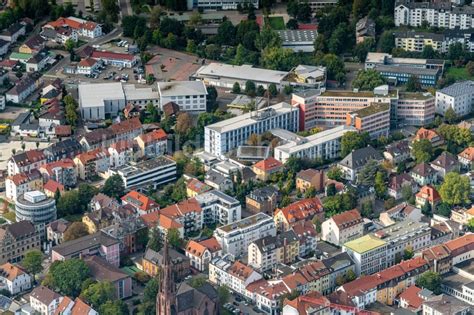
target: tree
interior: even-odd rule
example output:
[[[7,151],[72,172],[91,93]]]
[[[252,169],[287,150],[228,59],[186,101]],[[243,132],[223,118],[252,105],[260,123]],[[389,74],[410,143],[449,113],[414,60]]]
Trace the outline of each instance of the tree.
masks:
[[[379,198],[383,199],[386,195],[387,191],[387,187],[385,183],[385,180],[384,175],[382,172],[378,171],[377,172],[375,176],[375,187],[374,187],[378,198]]]
[[[474,76],[474,61],[469,61],[466,66],[466,69],[468,73],[470,76]]]
[[[68,191],[63,193],[63,194],[60,198],[56,206],[57,208],[58,215],[59,217],[63,217],[69,215],[77,214],[81,214],[83,211],[78,191],[72,190],[73,191]]]
[[[105,303],[105,304],[101,305],[99,309],[99,313],[102,315],[129,315],[129,312],[127,304],[121,300],[110,300]]]
[[[219,304],[222,305],[226,304],[229,300],[230,296],[230,292],[228,288],[225,286],[219,286],[217,289]]]
[[[392,31],[385,31],[381,36],[379,42],[379,50],[382,52],[387,53],[391,53],[392,51],[395,47],[395,39]]]
[[[373,204],[370,200],[362,203],[361,208],[361,215],[366,218],[371,218],[373,214]]]
[[[327,177],[330,179],[338,181],[341,181],[343,177],[343,173],[342,169],[337,166],[334,166],[330,168],[327,173]]]
[[[415,159],[417,163],[428,162],[431,160],[433,152],[433,148],[431,142],[427,139],[423,139],[413,142],[412,147],[412,154]]]
[[[349,269],[346,273],[345,277],[348,282],[355,280],[357,277],[355,273],[352,269]]]
[[[464,48],[462,43],[458,42],[454,43],[456,44],[451,44],[448,49],[448,53],[447,56],[451,61],[455,61],[460,59],[463,57],[464,53]]]
[[[404,250],[403,258],[404,260],[408,260],[414,257],[414,252],[412,247],[411,246],[407,246]]]
[[[86,226],[84,223],[80,222],[73,222],[67,229],[64,234],[64,241],[68,241],[77,239],[84,236],[88,235],[88,231]]]
[[[26,253],[22,261],[21,262],[21,266],[22,266],[30,273],[34,276],[43,270],[42,264],[44,257],[40,250],[31,250]]]
[[[272,97],[276,96],[278,93],[278,91],[276,85],[273,83],[271,83],[268,88],[268,91]]]
[[[47,286],[54,290],[59,292],[64,295],[70,296],[74,298],[78,296],[80,292],[82,282],[89,277],[90,270],[83,260],[75,258],[62,261],[56,261],[52,263],[46,277],[43,282],[43,285]]]
[[[291,49],[279,47],[268,47],[263,50],[261,60],[264,67],[268,69],[284,71],[288,71],[295,66],[297,61],[294,57],[294,53]]]
[[[242,93],[241,92],[240,84],[237,82],[235,82],[232,89],[232,93],[238,94]]]
[[[443,201],[444,202],[451,206],[457,205],[468,204],[470,201],[470,184],[468,176],[461,176],[459,173],[451,172],[445,175],[444,181],[439,190],[440,195]]]
[[[94,308],[97,309],[108,301],[114,300],[115,290],[114,285],[109,282],[97,282],[90,285],[84,290],[81,292],[80,296],[89,304]]]
[[[384,208],[387,210],[393,208],[396,204],[395,198],[391,197],[389,198],[388,199],[384,201]]]
[[[294,30],[298,29],[298,21],[295,19],[289,19],[287,23],[286,22],[286,27],[289,29]]]
[[[427,199],[421,209],[422,213],[427,216],[430,217],[432,216],[432,209],[431,205]]]
[[[256,87],[254,82],[249,80],[247,80],[245,86],[245,92],[247,95],[252,97],[255,96],[256,92]]]
[[[444,117],[447,123],[448,122],[450,124],[454,123],[457,119],[458,118],[456,113],[452,107],[449,107],[445,112]]]
[[[219,44],[224,45],[233,46],[235,42],[236,29],[230,20],[226,20],[219,25],[218,30],[216,37]]]
[[[411,184],[405,184],[407,185],[403,185],[401,191],[402,198],[403,200],[408,202],[412,196],[413,194],[413,192]]]
[[[409,92],[418,92],[422,90],[421,84],[418,77],[415,75],[411,75],[408,80],[406,84],[406,91]]]
[[[183,241],[180,234],[178,230],[174,228],[173,228],[168,231],[167,238],[168,242],[172,247],[177,248],[181,248],[182,246]]]
[[[372,90],[377,87],[384,84],[385,82],[384,78],[381,75],[378,71],[371,69],[367,70],[363,70],[358,72],[356,79],[352,82],[353,87],[357,88],[361,90]]]
[[[147,247],[157,252],[159,252],[161,249],[163,245],[163,242],[162,235],[159,229],[158,228],[154,228],[152,231],[152,234],[148,242]]]
[[[75,46],[75,42],[73,40],[69,39],[67,39],[65,43],[65,49],[69,52],[73,52]]]
[[[439,215],[443,216],[447,218],[450,218],[451,214],[451,208],[447,203],[443,202],[441,202],[436,206],[435,213]]]
[[[332,196],[336,195],[337,192],[336,187],[334,183],[332,183],[328,185],[326,191],[326,195],[328,196]]]
[[[185,112],[183,112],[178,114],[175,129],[177,133],[183,136],[186,135],[191,128],[192,126],[192,119],[189,113]]]
[[[194,288],[199,288],[203,286],[207,281],[206,277],[202,276],[192,278],[189,282],[189,285]]]
[[[123,180],[121,176],[117,174],[114,174],[106,180],[103,187],[101,192],[110,197],[119,200],[125,193],[125,189]]]
[[[436,52],[431,45],[425,45],[422,51],[422,58],[427,59],[433,59],[437,58],[437,54]]]
[[[346,132],[341,138],[341,157],[345,157],[346,156],[354,150],[365,147],[369,143],[370,139],[370,136],[366,132],[361,134],[357,132],[351,132],[353,131],[349,132]]]
[[[252,133],[249,137],[248,141],[247,141],[249,145],[253,146],[257,146],[260,142],[260,138],[258,134]]]
[[[207,97],[207,108],[208,112],[212,112],[216,110],[218,105],[217,100],[218,94],[217,89],[213,86],[208,86],[207,89],[208,94]]]
[[[474,218],[471,218],[468,223],[468,228],[470,232],[474,232]]]
[[[379,172],[380,167],[378,162],[375,160],[369,160],[363,167],[360,171],[357,177],[357,182],[358,184],[367,185],[371,186],[375,184],[376,176],[377,172],[381,178],[378,179],[381,180],[383,185],[384,178],[383,175],[384,174]],[[381,193],[383,193],[383,188],[379,187]]]
[[[431,291],[436,295],[441,294],[441,284],[442,280],[441,276],[437,273],[432,271],[428,271],[419,276],[420,277],[416,280],[416,284],[418,287],[425,288]]]
[[[355,18],[360,18],[366,14],[368,12],[369,2],[368,0],[354,0],[352,6],[352,12]]]

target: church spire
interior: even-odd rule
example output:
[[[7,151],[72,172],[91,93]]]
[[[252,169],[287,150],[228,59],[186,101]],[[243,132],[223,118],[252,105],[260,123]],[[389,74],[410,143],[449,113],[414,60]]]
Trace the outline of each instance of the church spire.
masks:
[[[167,239],[165,236],[163,247],[163,256],[162,267],[160,271],[160,287],[157,299],[156,311],[156,315],[172,315],[174,309],[176,297],[176,286],[174,280],[174,276],[172,268],[171,259],[169,255],[169,251]]]

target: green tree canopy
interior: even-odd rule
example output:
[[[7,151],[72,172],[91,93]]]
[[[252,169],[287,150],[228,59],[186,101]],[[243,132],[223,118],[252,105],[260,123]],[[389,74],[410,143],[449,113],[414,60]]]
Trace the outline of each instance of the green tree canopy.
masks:
[[[417,140],[413,142],[412,147],[412,154],[414,157],[417,163],[428,162],[431,160],[433,153],[433,148],[431,142],[427,139],[420,139],[422,140]]]
[[[440,294],[441,292],[441,284],[442,280],[441,276],[437,273],[432,271],[428,271],[424,273],[416,280],[416,284],[418,287],[425,288],[432,291],[435,294]]]
[[[354,150],[365,147],[369,143],[370,139],[370,137],[367,132],[362,133],[354,132],[346,132],[341,138],[341,157],[345,157],[346,156]]]
[[[353,87],[357,88],[361,90],[367,90],[372,91],[374,88],[384,84],[385,82],[384,78],[381,75],[378,71],[371,69],[367,69],[369,70],[363,70],[358,72],[356,79],[352,82]]]
[[[470,201],[470,184],[468,176],[461,176],[460,174],[453,172],[449,172],[445,177],[443,183],[440,188],[439,192],[441,197],[444,202],[451,206],[457,205],[468,204]]]
[[[67,229],[64,233],[64,241],[68,241],[77,239],[84,236],[88,235],[88,233],[87,226],[82,222],[73,222]]]
[[[85,263],[85,262],[79,259],[74,258],[63,261],[55,261],[51,266],[43,282],[43,285],[47,286],[56,291],[60,292],[61,294],[73,297],[77,297],[80,293],[82,282],[89,277],[90,269]]]
[[[21,260],[21,265],[30,273],[34,275],[35,275],[42,271],[43,269],[42,264],[44,257],[40,250],[29,250],[25,255],[22,261]]]
[[[115,287],[112,283],[108,282],[97,282],[90,285],[84,290],[81,292],[80,296],[89,304],[94,308],[97,309],[108,301],[114,300]]]
[[[123,180],[121,176],[117,174],[114,174],[106,180],[103,187],[101,192],[110,197],[119,200],[125,193],[125,189]]]

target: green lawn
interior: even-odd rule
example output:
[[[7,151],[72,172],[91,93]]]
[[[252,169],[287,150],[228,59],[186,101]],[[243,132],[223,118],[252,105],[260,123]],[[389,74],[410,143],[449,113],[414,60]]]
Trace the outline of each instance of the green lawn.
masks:
[[[284,30],[286,29],[283,17],[279,16],[274,16],[276,17],[269,17],[265,19],[265,23],[268,23],[274,31],[275,30]]]
[[[469,75],[467,72],[466,68],[461,68],[451,67],[447,69],[446,76],[450,76],[454,78],[456,80],[473,80],[474,78],[474,77]]]

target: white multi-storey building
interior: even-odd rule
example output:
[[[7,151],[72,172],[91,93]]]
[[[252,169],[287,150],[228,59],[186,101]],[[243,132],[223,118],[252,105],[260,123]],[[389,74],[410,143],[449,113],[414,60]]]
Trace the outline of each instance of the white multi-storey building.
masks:
[[[30,289],[32,280],[31,276],[23,270],[16,266],[10,263],[6,263],[0,266],[0,289],[9,291],[11,295],[15,295],[22,292]]]
[[[206,111],[207,91],[205,84],[201,81],[175,81],[171,82],[158,82],[159,104],[162,109],[164,105],[170,102],[176,103],[179,107],[180,111],[201,112]]]
[[[195,198],[201,206],[203,213],[203,223],[206,225],[212,224],[225,225],[241,220],[241,206],[238,200],[218,190],[214,190],[196,196]]]
[[[321,239],[333,244],[337,245],[341,245],[349,241],[359,237],[363,235],[364,227],[364,222],[358,210],[354,209],[333,216],[327,220],[322,223],[321,228]]]
[[[370,234],[369,234],[345,243],[342,248],[343,252],[347,252],[354,262],[356,266],[356,274],[359,275],[363,274],[366,275],[375,273],[385,269],[386,265],[387,243],[383,240]]]
[[[395,5],[395,12],[394,14],[395,26],[407,25],[416,27],[422,25],[422,23],[426,21],[431,27],[435,27],[451,29],[457,28],[464,29],[468,29],[474,27],[474,7],[470,6],[454,6],[449,2],[415,2],[412,0],[398,0]]]
[[[350,126],[342,125],[315,134],[307,137],[299,137],[295,134],[295,139],[288,142],[282,145],[275,147],[274,152],[274,157],[278,160],[284,163],[291,157],[314,159],[318,158],[325,159],[334,159],[339,157],[340,153],[340,142],[343,135],[349,131],[356,131],[356,128]]]
[[[177,175],[176,162],[169,158],[161,156],[154,159],[148,160],[138,163],[131,162],[124,166],[117,168],[112,168],[108,170],[109,176],[116,174],[120,175],[124,183],[125,189],[136,189],[151,186],[155,187],[175,180]]]
[[[255,111],[216,123],[205,127],[205,142],[204,147],[206,152],[220,156],[232,150],[245,143],[252,134],[261,134],[272,129],[279,128],[295,132],[298,131],[299,121],[299,108],[292,106],[287,103],[283,102],[258,111]]]
[[[242,7],[244,4],[251,5],[256,9],[259,7],[259,0],[187,0],[187,6],[188,10],[193,10],[191,9],[197,8],[207,10],[237,10],[239,3]]]
[[[246,252],[249,244],[256,240],[269,235],[274,236],[276,235],[276,226],[272,218],[266,214],[262,213],[256,214],[238,221],[224,226],[218,227],[214,232],[214,236],[222,247],[223,253],[228,253],[235,257],[238,257]]]
[[[439,114],[444,115],[446,111],[450,108],[454,110],[457,116],[461,117],[469,114],[473,111],[474,107],[474,81],[465,81],[461,82],[457,82],[447,87],[436,92],[436,112]]]

